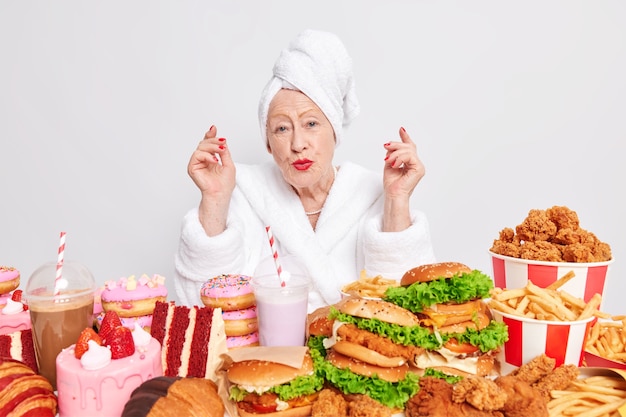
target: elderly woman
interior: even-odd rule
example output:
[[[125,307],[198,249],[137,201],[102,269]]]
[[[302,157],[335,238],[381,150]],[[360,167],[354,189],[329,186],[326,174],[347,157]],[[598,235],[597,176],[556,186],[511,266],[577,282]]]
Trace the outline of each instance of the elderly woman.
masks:
[[[274,161],[256,166],[234,164],[226,138],[218,136],[216,127],[212,125],[189,160],[188,172],[201,193],[200,205],[184,217],[179,248],[175,261],[177,295],[183,304],[200,305],[200,287],[208,278],[225,273],[252,274],[261,260],[272,255],[265,227],[271,226],[279,255],[294,255],[312,278],[313,284],[309,297],[309,312],[319,307],[337,302],[340,298],[340,286],[358,278],[363,269],[367,275],[399,279],[404,272],[420,264],[434,262],[427,220],[423,213],[410,208],[411,194],[425,172],[414,143],[403,127],[399,129],[399,140],[381,144],[381,159],[385,159],[382,181],[378,175],[348,161],[337,167],[333,162],[334,151],[344,136],[344,129],[358,113],[351,59],[341,41],[331,33],[308,30],[299,35],[280,55],[274,66],[272,78],[263,91],[259,106],[259,119],[262,137]]]

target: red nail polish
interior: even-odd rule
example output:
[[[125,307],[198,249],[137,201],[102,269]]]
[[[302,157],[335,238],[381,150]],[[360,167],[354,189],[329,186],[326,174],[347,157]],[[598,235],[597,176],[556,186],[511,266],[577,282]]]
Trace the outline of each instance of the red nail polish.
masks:
[[[388,142],[383,145],[386,147],[390,145],[390,142]]]
[[[402,132],[406,132],[405,128],[403,127],[401,127]]]
[[[225,146],[223,145],[219,145],[219,149],[223,150],[224,148],[225,150]]]
[[[221,142],[223,142],[227,140],[224,138],[221,138],[217,139]]]
[[[389,156],[386,156],[384,159],[386,162],[389,158]]]
[[[215,126],[213,125],[212,124],[209,130],[210,131],[215,129]]]

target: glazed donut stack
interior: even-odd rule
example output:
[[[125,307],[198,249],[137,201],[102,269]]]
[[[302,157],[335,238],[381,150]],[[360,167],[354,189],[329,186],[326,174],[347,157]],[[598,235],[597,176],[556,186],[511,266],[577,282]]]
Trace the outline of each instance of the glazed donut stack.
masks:
[[[106,281],[103,289],[100,295],[103,312],[98,316],[98,328],[102,321],[102,319],[107,311],[115,311],[119,316],[123,326],[134,330],[135,323],[139,324],[149,334],[152,322],[152,316],[157,301],[167,302],[167,287],[164,285],[165,277],[156,274],[150,277],[144,273],[138,280],[135,276],[123,277],[116,281],[112,280]]]
[[[256,310],[256,303],[250,282],[251,277],[237,274],[223,274],[207,280],[201,287],[201,300],[206,307],[221,308],[225,326],[226,342],[228,349],[232,349],[247,346],[257,346],[259,343],[258,326]]]

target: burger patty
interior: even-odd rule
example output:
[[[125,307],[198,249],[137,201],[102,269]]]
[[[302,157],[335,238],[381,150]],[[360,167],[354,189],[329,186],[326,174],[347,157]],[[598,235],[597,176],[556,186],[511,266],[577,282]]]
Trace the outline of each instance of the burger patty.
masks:
[[[382,355],[389,357],[401,357],[411,361],[418,355],[424,352],[423,348],[415,346],[406,346],[397,344],[386,338],[375,334],[368,331],[359,329],[354,324],[344,324],[337,329],[337,335],[343,340],[361,345]]]
[[[265,412],[275,411],[278,399],[279,399],[278,395],[267,392],[262,394],[250,393],[246,394],[242,401],[238,402],[237,406],[250,413],[259,413],[259,409],[265,409]],[[306,395],[294,398],[285,402],[289,403],[289,408],[293,408],[311,405],[316,399],[319,393],[313,393],[315,394]]]

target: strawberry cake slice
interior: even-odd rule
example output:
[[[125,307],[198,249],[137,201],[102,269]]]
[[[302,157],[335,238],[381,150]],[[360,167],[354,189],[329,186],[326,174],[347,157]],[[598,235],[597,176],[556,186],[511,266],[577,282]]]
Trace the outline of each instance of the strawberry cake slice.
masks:
[[[110,311],[105,314],[99,333],[90,328],[85,329],[75,344],[61,351],[56,360],[59,417],[89,416],[94,417],[119,417],[133,390],[145,381],[163,375],[161,360],[161,344],[138,325],[132,331],[122,325],[117,313]]]
[[[11,358],[24,363],[36,372],[38,371],[32,336],[30,314],[26,305],[22,303],[22,290],[16,290],[11,293],[5,294],[0,297],[0,357]]]

